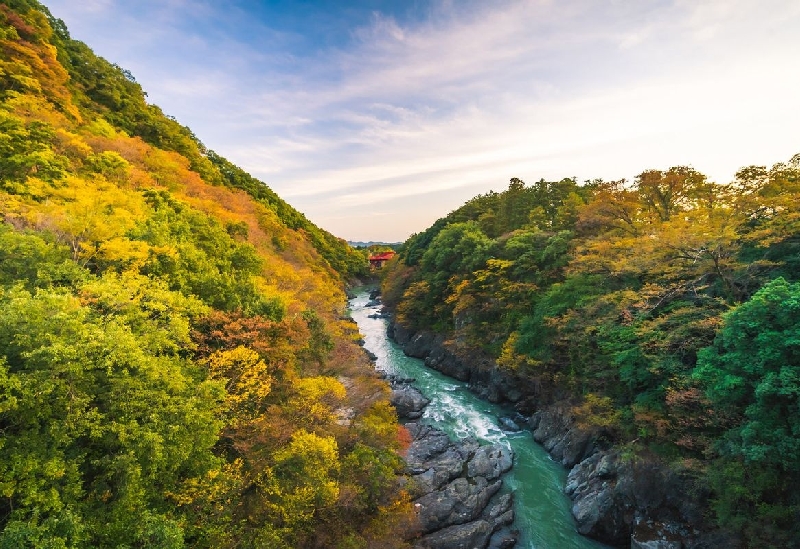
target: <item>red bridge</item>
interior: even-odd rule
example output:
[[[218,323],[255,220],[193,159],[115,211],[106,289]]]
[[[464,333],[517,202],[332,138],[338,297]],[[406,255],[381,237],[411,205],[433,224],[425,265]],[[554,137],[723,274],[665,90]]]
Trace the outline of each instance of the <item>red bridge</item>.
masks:
[[[388,252],[383,252],[372,254],[368,258],[371,266],[377,269],[381,269],[385,263],[392,259],[397,252],[391,251],[386,251]]]

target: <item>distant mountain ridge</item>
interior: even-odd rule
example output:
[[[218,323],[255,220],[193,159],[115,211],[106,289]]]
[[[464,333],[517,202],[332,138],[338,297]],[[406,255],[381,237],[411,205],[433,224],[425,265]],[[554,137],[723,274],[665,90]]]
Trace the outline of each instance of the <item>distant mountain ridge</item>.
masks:
[[[389,247],[395,249],[402,246],[403,242],[394,242],[372,241],[362,242],[364,241],[348,241],[347,244],[354,248],[367,248],[373,246],[384,246]]]

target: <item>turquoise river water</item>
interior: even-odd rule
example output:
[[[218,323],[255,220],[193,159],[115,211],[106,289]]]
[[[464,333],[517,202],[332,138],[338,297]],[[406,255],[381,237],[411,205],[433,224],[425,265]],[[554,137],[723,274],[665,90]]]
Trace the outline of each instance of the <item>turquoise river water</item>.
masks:
[[[522,549],[599,549],[607,547],[577,534],[570,510],[570,502],[563,492],[566,475],[564,468],[552,460],[543,448],[537,444],[527,429],[517,433],[504,432],[498,426],[498,419],[506,412],[501,408],[482,400],[469,391],[465,383],[452,379],[424,366],[421,360],[405,356],[400,348],[386,336],[387,320],[369,317],[378,312],[379,306],[369,306],[368,292],[363,291],[350,301],[351,315],[358,325],[367,349],[377,356],[376,367],[385,372],[416,379],[416,385],[431,402],[425,411],[422,421],[433,425],[456,437],[474,436],[479,440],[492,443],[500,442],[511,447],[515,455],[514,467],[504,478],[505,487],[515,493],[515,526],[522,534],[516,547]]]

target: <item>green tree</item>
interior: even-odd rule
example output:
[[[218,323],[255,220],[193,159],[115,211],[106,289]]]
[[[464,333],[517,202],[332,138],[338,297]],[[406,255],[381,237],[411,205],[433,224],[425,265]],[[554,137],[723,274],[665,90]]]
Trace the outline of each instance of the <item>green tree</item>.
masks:
[[[800,545],[800,538],[795,527],[800,507],[800,498],[794,487],[800,479],[800,322],[800,284],[790,284],[779,277],[765,286],[748,301],[726,315],[723,328],[714,344],[700,351],[695,375],[707,386],[707,394],[716,407],[731,410],[741,418],[725,434],[720,442],[721,468],[725,473],[712,476],[718,494],[716,508],[721,521],[725,524],[742,530],[754,546],[765,544]]]
[[[734,407],[743,412],[743,423],[728,434],[728,451],[750,461],[778,466],[800,472],[800,331],[800,284],[790,284],[780,277],[766,285],[749,300],[725,316],[725,323],[714,345],[700,351],[696,374],[707,383],[709,396],[717,405]]]

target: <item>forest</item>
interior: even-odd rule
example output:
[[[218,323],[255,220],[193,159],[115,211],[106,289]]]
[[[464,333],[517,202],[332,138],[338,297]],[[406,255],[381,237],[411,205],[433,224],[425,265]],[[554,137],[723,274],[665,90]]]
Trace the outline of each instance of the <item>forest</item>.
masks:
[[[382,296],[405,327],[442,333],[466,355],[484,354],[501,368],[534,383],[539,401],[566,398],[579,425],[594,429],[631,459],[659,459],[692,480],[698,493],[710,494],[710,518],[720,527],[737,533],[748,547],[799,547],[800,509],[800,343],[800,154],[771,166],[743,166],[729,183],[717,184],[689,166],[644,170],[632,181],[538,181],[530,185],[514,177],[505,191],[479,195],[410,239],[386,269]]]
[[[312,223],[264,184],[205,146],[190,130],[149,102],[131,73],[97,56],[36,0],[4,0],[0,10],[0,548],[272,548],[403,549],[414,532],[412,506],[398,476],[408,438],[358,342],[360,334],[346,317],[344,284],[368,272],[367,255]],[[770,166],[743,166],[731,182],[715,183],[689,166],[645,170],[632,181],[511,181],[506,191],[481,194],[409,239],[384,271],[383,300],[410,329],[439,331],[466,351],[490,356],[500,368],[536,383],[540,400],[567,398],[579,423],[602,434],[632,460],[655,457],[694,479],[697,491],[710,494],[710,517],[721,527],[738,533],[749,547],[800,547],[800,325],[800,154]]]
[[[204,146],[189,130],[146,101],[145,93],[129,72],[98,57],[35,0],[8,0],[0,5],[0,428],[0,548],[334,547],[352,549],[408,547],[403,538],[413,533],[409,501],[398,482],[406,438],[387,399],[387,389],[358,345],[359,333],[345,315],[344,283],[367,272],[366,254],[316,226],[259,181]]]

